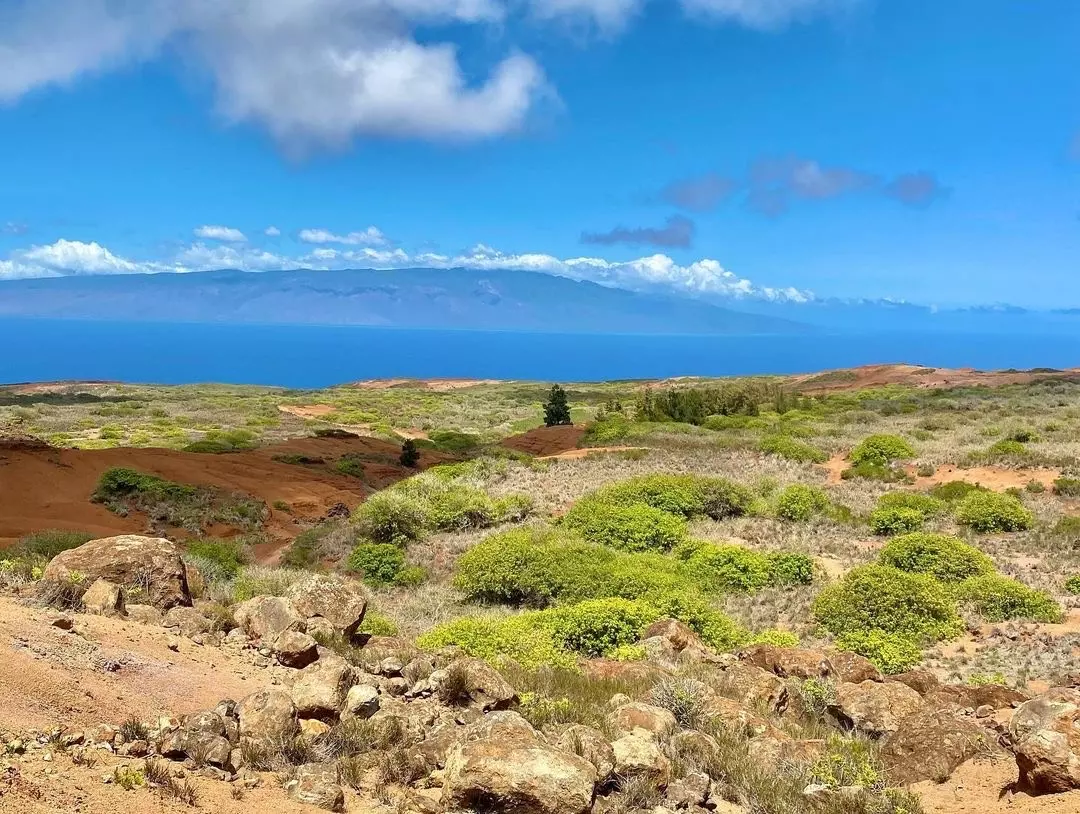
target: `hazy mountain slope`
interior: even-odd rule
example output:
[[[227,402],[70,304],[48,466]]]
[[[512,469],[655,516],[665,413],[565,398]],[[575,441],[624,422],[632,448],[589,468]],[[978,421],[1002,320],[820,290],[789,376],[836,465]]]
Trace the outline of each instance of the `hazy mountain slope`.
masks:
[[[790,318],[745,313],[692,300],[625,291],[538,273],[499,271],[410,269],[389,271],[360,270],[327,272],[305,271],[250,273],[232,271],[174,274],[70,277],[0,282],[0,316],[127,320],[276,323],[593,332],[676,333],[776,333],[811,330]]]

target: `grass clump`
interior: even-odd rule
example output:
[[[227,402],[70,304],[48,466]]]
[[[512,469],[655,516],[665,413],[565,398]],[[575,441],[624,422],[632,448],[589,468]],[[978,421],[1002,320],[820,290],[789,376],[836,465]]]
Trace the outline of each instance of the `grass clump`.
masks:
[[[962,500],[973,492],[986,492],[985,487],[960,480],[956,480],[938,484],[931,488],[929,492],[930,496],[948,503],[954,503]]]
[[[668,551],[687,538],[686,521],[680,516],[644,503],[635,503],[624,505],[596,499],[586,499],[577,502],[565,516],[562,521],[567,527],[578,532],[588,541],[627,551]]]
[[[793,484],[784,488],[778,495],[776,501],[776,515],[782,519],[795,522],[811,520],[814,516],[822,515],[829,509],[830,503],[828,496],[819,488],[802,484]]]
[[[959,582],[974,577],[989,574],[995,571],[993,560],[979,549],[953,536],[929,533],[912,533],[902,535],[890,540],[880,552],[880,563],[906,572],[929,575],[942,582]]]
[[[759,450],[763,453],[780,457],[791,461],[807,463],[825,463],[828,459],[828,455],[822,450],[810,444],[787,435],[778,435],[764,438],[759,445]]]
[[[243,567],[250,562],[250,554],[242,543],[232,540],[203,539],[189,542],[186,547],[186,556],[194,561],[208,581],[229,580],[235,578]]]
[[[1054,480],[1053,489],[1054,494],[1062,496],[1072,497],[1076,497],[1080,496],[1080,478],[1063,476]]]
[[[47,530],[39,532],[35,532],[24,536],[5,554],[13,554],[19,557],[30,557],[39,558],[45,562],[49,561],[59,553],[79,546],[94,539],[96,535],[87,532],[60,530]]]
[[[1009,532],[1025,530],[1031,527],[1034,521],[1034,515],[1013,495],[984,491],[973,491],[961,500],[955,511],[955,517],[958,523],[967,526],[980,533]]]
[[[1063,618],[1063,610],[1049,594],[1029,587],[1016,580],[1000,574],[984,574],[964,581],[956,587],[956,597],[961,604],[972,609],[988,622],[1001,622],[1011,620],[1027,620],[1050,623],[1060,622]]]
[[[867,437],[854,448],[849,455],[849,459],[855,467],[864,464],[886,467],[896,461],[914,458],[916,454],[915,450],[902,438],[895,435],[880,434]]]

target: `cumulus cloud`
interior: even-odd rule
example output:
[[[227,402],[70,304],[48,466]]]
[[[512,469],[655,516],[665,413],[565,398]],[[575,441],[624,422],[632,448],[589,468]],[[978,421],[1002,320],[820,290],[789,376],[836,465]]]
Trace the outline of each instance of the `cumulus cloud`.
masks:
[[[355,248],[316,247],[306,254],[292,257],[245,245],[198,242],[183,249],[167,261],[142,261],[119,257],[98,244],[61,240],[53,244],[13,253],[8,259],[0,260],[0,279],[66,276],[84,274],[183,273],[227,269],[253,272],[298,270],[303,269],[329,271],[356,268],[395,269],[418,267],[447,269],[454,268],[540,272],[627,290],[664,292],[711,298],[746,298],[796,302],[813,300],[813,294],[796,288],[760,286],[725,269],[717,260],[707,258],[683,265],[661,253],[626,261],[611,261],[596,257],[559,258],[545,253],[508,254],[481,243],[458,254],[440,254],[432,252],[409,253],[400,248],[359,247]]]
[[[337,234],[325,229],[302,229],[298,235],[300,241],[312,244],[334,244],[380,246],[385,245],[389,242],[384,234],[376,226],[368,226],[365,230],[355,231],[342,235]]]
[[[14,0],[0,9],[0,100],[12,101],[37,87],[68,84],[85,74],[156,57],[168,48],[213,79],[219,112],[229,121],[255,121],[286,143],[343,144],[358,134],[431,138],[478,138],[496,135],[518,128],[546,86],[542,70],[531,57],[510,51],[491,67],[486,77],[474,82],[465,77],[454,44],[413,38],[411,31],[423,25],[499,23],[506,11],[498,0],[218,0]]]
[[[229,242],[244,242],[248,238],[239,230],[234,228],[218,225],[203,225],[194,230],[195,236],[201,239]]]
[[[488,32],[507,32],[506,19],[525,7],[533,19],[586,17],[606,32],[616,32],[630,21],[646,0],[533,0],[525,4],[501,0],[5,0],[0,3],[0,102],[13,102],[37,88],[71,85],[83,77],[172,55],[212,80],[218,112],[229,122],[256,122],[289,147],[340,146],[359,136],[471,140],[497,136],[520,129],[541,99],[556,98],[536,60],[508,46],[488,65],[479,68],[474,54],[462,61],[450,33],[455,28],[485,26]],[[681,0],[682,7],[695,15],[765,30],[859,0]],[[485,37],[467,36],[472,43]]]
[[[673,216],[668,218],[663,227],[636,227],[630,228],[619,226],[609,231],[600,233],[583,233],[580,240],[584,243],[606,245],[620,244],[639,245],[649,245],[658,247],[679,248],[689,247],[692,243],[695,231],[695,224],[687,218],[680,216]]]
[[[277,237],[281,235],[280,229],[275,226],[271,225],[264,230],[264,234],[269,237]]]
[[[704,212],[714,209],[734,192],[738,185],[736,181],[713,172],[678,180],[663,187],[659,194],[660,200],[686,210]]]

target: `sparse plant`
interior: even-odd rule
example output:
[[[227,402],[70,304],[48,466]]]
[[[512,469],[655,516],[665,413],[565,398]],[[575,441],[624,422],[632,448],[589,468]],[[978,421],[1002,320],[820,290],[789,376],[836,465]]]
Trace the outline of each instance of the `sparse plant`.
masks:
[[[687,729],[697,729],[702,722],[706,713],[706,686],[700,681],[690,678],[672,678],[663,680],[654,686],[650,694],[652,703],[671,712],[680,726]]]

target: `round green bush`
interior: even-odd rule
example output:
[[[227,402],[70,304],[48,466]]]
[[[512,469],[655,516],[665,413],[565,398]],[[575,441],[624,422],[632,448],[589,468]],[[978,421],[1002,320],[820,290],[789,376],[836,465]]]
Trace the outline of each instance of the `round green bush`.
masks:
[[[836,644],[839,649],[856,653],[865,657],[886,674],[895,674],[907,671],[917,666],[922,659],[922,652],[917,642],[912,638],[896,633],[888,633],[878,630],[861,632],[853,632],[842,635],[837,639]]]
[[[969,493],[959,504],[955,513],[957,522],[982,533],[1021,531],[1030,528],[1034,521],[1034,516],[1016,496],[992,492],[977,491]]]
[[[890,535],[903,534],[917,531],[921,529],[925,521],[925,515],[917,509],[901,507],[885,507],[876,509],[869,515],[868,521],[871,528],[877,535]]]
[[[772,578],[768,560],[762,554],[737,545],[717,545],[707,544],[697,549],[687,561],[687,569],[704,585],[710,590],[723,593],[756,591],[769,585]]]
[[[627,551],[667,551],[686,538],[686,522],[682,517],[644,503],[618,504],[587,497],[575,504],[562,520],[566,527],[576,530],[588,541]]]
[[[746,514],[753,500],[753,494],[745,487],[722,478],[694,475],[652,474],[605,486],[584,499],[596,498],[602,502],[624,505],[643,503],[657,509],[688,518],[704,515],[716,519]]]
[[[786,587],[812,584],[814,577],[814,561],[809,555],[793,552],[772,552],[765,555],[768,565],[771,586]]]
[[[764,438],[761,442],[758,449],[763,453],[777,456],[792,461],[808,463],[823,463],[828,460],[828,456],[825,452],[810,444],[796,439],[788,435],[780,435]]]
[[[909,459],[915,457],[915,451],[903,438],[893,435],[879,434],[867,437],[852,450],[849,456],[850,461],[855,465],[868,464],[886,466],[894,461]]]
[[[632,644],[639,640],[645,629],[658,615],[655,609],[644,603],[618,598],[607,598],[587,601],[574,605],[541,612],[549,616],[543,621],[549,624],[555,643],[565,649],[589,657],[601,656],[620,646]]]
[[[986,574],[963,581],[956,586],[957,601],[974,610],[988,622],[1000,622],[1019,619],[1050,623],[1060,622],[1063,618],[1063,610],[1047,592],[1034,589],[1016,580],[1000,574]]]
[[[776,512],[778,517],[790,521],[806,521],[817,515],[824,513],[829,507],[829,498],[821,489],[803,484],[793,484],[784,488],[778,495]]]
[[[938,484],[930,489],[930,495],[947,503],[951,503],[959,501],[966,497],[973,492],[983,492],[987,491],[984,487],[964,481],[956,480]]]
[[[853,569],[840,581],[823,589],[814,600],[812,608],[815,619],[827,630],[837,636],[875,631],[899,634],[917,641],[926,640],[935,641],[954,637],[962,631],[962,623],[953,600],[943,585],[929,576],[909,573],[889,566],[872,564]]]
[[[348,568],[353,571],[362,574],[363,580],[371,585],[387,585],[394,584],[405,565],[404,551],[397,545],[390,543],[360,542],[352,551],[348,559]]]
[[[1022,442],[1010,439],[1004,439],[996,442],[989,447],[988,452],[989,456],[997,458],[1023,456],[1027,452],[1026,448]]]
[[[1080,595],[1080,574],[1077,574],[1070,577],[1066,580],[1063,587],[1066,592],[1073,595]]]
[[[238,574],[242,567],[250,561],[249,553],[242,543],[229,540],[203,539],[190,541],[186,547],[186,555],[195,558],[203,570],[207,580],[232,579]]]
[[[880,552],[880,563],[908,572],[929,575],[943,582],[958,582],[976,576],[993,573],[995,569],[993,560],[983,552],[956,537],[942,534],[924,533],[919,532],[901,535],[889,541]]]
[[[1062,476],[1054,480],[1053,490],[1054,494],[1071,497],[1075,497],[1080,496],[1080,478]]]
[[[367,498],[353,513],[360,534],[377,542],[405,545],[407,542],[419,539],[423,533],[426,519],[424,509],[417,498],[392,489],[375,493]]]
[[[884,494],[877,500],[877,508],[900,508],[913,509],[920,512],[924,517],[929,518],[943,514],[947,507],[943,500],[920,492],[908,491],[896,491]]]

